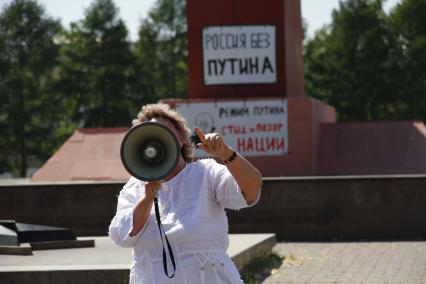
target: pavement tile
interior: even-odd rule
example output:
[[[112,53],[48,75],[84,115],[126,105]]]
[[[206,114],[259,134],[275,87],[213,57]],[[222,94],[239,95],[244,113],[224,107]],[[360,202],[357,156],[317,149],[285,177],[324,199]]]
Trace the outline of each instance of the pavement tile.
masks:
[[[426,241],[389,241],[386,242],[280,242],[274,248],[274,252],[284,258],[283,265],[267,278],[262,283],[375,283],[426,283]],[[293,265],[286,265],[285,257],[291,256]]]

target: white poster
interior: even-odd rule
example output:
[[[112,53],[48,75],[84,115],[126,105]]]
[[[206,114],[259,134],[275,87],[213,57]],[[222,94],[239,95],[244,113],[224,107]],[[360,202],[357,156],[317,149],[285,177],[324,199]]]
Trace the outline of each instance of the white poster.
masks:
[[[270,99],[268,100],[224,101],[200,102],[184,102],[176,104],[176,110],[182,114],[186,119],[189,126],[192,132],[195,127],[199,127],[205,133],[217,132],[223,136],[226,143],[243,156],[276,156],[285,155],[288,151],[288,129],[287,102],[283,99]],[[196,157],[205,157],[206,155],[202,150],[196,150]]]
[[[276,65],[276,57],[275,26],[266,25],[268,26],[212,26],[203,28],[203,59],[204,79],[205,85],[226,84],[275,83],[277,74]]]

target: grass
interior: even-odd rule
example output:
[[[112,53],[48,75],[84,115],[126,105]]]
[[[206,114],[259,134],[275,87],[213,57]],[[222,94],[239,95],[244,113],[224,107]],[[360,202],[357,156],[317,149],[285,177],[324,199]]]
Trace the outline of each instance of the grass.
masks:
[[[242,279],[244,283],[249,284],[262,283],[267,277],[271,275],[271,271],[274,269],[278,269],[283,263],[283,258],[276,254],[272,253],[271,254],[260,257],[255,258],[247,265],[242,269],[241,274]]]

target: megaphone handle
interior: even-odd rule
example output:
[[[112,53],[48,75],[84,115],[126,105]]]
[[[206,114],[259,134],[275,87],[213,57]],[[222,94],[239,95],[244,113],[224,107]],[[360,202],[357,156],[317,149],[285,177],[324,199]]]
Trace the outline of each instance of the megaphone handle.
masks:
[[[158,228],[159,228],[160,236],[163,248],[163,266],[165,273],[168,278],[173,278],[175,274],[176,270],[176,265],[172,249],[162,225],[161,222],[159,211],[158,202],[158,197],[156,192],[154,199],[154,202],[155,212]],[[164,237],[166,241],[171,262],[172,262],[173,267],[173,271],[172,275],[168,275],[168,268],[166,256],[166,252],[164,244],[163,234],[164,232]]]

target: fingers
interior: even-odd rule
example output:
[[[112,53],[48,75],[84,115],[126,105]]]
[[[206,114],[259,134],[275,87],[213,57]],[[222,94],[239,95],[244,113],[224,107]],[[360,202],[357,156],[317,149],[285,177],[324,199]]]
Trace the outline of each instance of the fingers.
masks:
[[[197,143],[197,147],[202,150],[217,157],[222,157],[227,148],[224,141],[223,137],[220,134],[216,133],[210,133],[206,134],[200,129],[195,127],[194,131],[196,135],[200,138],[201,143]]]
[[[152,181],[150,182],[146,182],[145,185],[146,195],[149,195],[149,197],[154,198],[156,195],[158,191],[161,187],[161,182],[159,181]]]
[[[208,152],[209,146],[207,141],[206,143],[206,136],[202,130],[200,128],[196,127],[194,130],[195,134],[199,137],[200,141],[201,142],[197,144],[197,147],[203,150]]]
[[[195,134],[200,138],[201,143],[203,143],[205,140],[205,136],[204,132],[199,128],[197,126],[194,130]]]
[[[151,181],[149,182],[148,182],[144,185],[147,187],[154,189],[159,189],[161,186],[161,182],[159,181]]]
[[[209,133],[204,136],[204,140],[203,142],[198,144],[197,146],[201,149],[209,153],[215,154],[220,152],[222,150],[224,142],[223,137],[216,133]]]
[[[211,137],[211,145],[214,152],[215,153],[217,153],[221,151],[223,143],[223,139],[220,135],[216,134]]]

